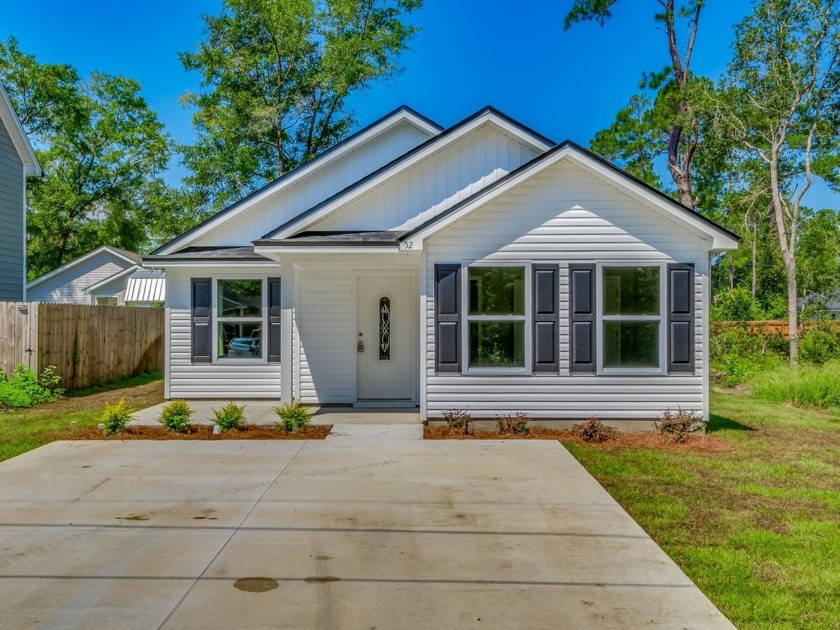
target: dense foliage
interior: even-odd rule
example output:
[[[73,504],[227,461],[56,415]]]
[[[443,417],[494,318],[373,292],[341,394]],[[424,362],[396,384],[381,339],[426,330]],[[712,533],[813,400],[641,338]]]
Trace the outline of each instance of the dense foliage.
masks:
[[[24,365],[20,364],[15,367],[12,377],[7,377],[5,373],[0,370],[0,409],[7,408],[28,408],[41,403],[52,402],[56,400],[63,394],[64,390],[58,387],[61,378],[56,375],[54,366],[48,366],[40,376]]]
[[[185,400],[179,399],[173,400],[163,408],[159,421],[163,425],[171,432],[190,432],[192,428],[191,421],[194,411]]]

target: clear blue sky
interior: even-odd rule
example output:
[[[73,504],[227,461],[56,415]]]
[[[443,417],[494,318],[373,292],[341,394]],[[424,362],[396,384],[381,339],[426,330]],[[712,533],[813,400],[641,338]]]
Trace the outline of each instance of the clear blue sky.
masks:
[[[587,146],[595,133],[611,123],[615,114],[636,90],[643,71],[658,70],[668,63],[663,33],[657,30],[652,19],[654,0],[623,0],[614,11],[614,19],[603,28],[595,24],[579,24],[566,33],[561,22],[572,0],[522,0],[513,3],[496,0],[426,0],[425,5],[411,20],[422,29],[402,59],[405,71],[393,80],[351,100],[360,126],[405,103],[446,127],[489,103],[558,142],[568,138]],[[198,88],[197,77],[183,71],[176,53],[194,48],[202,37],[202,14],[217,12],[218,0],[143,0],[131,3],[96,0],[42,0],[34,5],[7,2],[0,25],[0,37],[17,36],[24,50],[47,62],[70,63],[86,74],[94,69],[133,77],[142,84],[145,96],[175,139],[184,143],[191,140],[190,112],[182,108],[178,99],[186,90]],[[694,72],[717,78],[725,69],[733,37],[733,26],[747,14],[750,3],[745,0],[710,0],[704,10],[693,65]],[[838,207],[837,198],[821,184],[808,199],[814,207]],[[180,169],[174,167],[170,178],[176,179]]]

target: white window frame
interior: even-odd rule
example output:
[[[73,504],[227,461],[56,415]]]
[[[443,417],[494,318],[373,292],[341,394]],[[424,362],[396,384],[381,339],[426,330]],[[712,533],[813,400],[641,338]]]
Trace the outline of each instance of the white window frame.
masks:
[[[499,374],[532,375],[532,326],[531,322],[532,316],[531,292],[532,288],[532,264],[528,261],[510,261],[498,262],[487,260],[462,262],[461,303],[462,307],[461,342],[462,374]],[[515,267],[524,269],[525,298],[525,315],[504,316],[486,315],[469,315],[469,267]],[[524,321],[524,366],[520,368],[516,367],[470,367],[469,339],[469,325],[471,321],[483,321]]]
[[[667,351],[666,345],[667,341],[666,331],[667,323],[666,309],[667,305],[667,266],[666,262],[631,261],[605,261],[596,263],[596,284],[597,344],[597,374],[605,374],[663,375],[667,373],[666,367]],[[603,271],[605,267],[658,267],[660,271],[660,307],[658,316],[637,316],[603,315],[603,293],[605,286]],[[604,356],[605,342],[604,321],[653,321],[659,323],[659,367],[653,368],[630,368],[604,367]]]
[[[268,299],[267,276],[262,276],[243,274],[224,275],[212,276],[212,341],[213,363],[229,365],[267,365],[267,321]],[[218,317],[218,282],[230,280],[259,280],[262,287],[261,292],[262,296],[261,317],[248,317],[242,318]],[[235,358],[219,356],[219,350],[218,345],[219,338],[218,325],[226,322],[233,323],[242,322],[253,323],[261,321],[262,327],[261,358]]]

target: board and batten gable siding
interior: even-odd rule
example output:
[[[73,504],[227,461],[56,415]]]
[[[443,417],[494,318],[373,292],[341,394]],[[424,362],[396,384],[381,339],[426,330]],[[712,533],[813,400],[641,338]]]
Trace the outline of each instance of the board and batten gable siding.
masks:
[[[25,273],[25,238],[24,233],[25,211],[24,186],[24,166],[4,124],[0,121],[0,301],[20,301],[24,300]]]
[[[368,193],[353,199],[342,208],[309,228],[315,230],[337,231],[388,230],[409,230],[434,217],[535,157],[538,153],[490,124],[486,124],[449,146],[405,170],[400,171]]]
[[[667,408],[703,411],[705,359],[704,336],[708,275],[708,242],[674,221],[668,220],[600,180],[567,163],[560,163],[435,235],[425,243],[427,285],[425,366],[427,417],[438,417],[441,411],[454,408],[467,409],[476,417],[492,417],[496,414],[522,411],[534,418],[584,419],[594,414],[603,419],[653,419]],[[569,373],[569,264],[613,261],[694,263],[695,325],[695,373],[663,375],[594,375]],[[475,375],[435,372],[435,342],[434,265],[476,260],[506,262],[542,262],[559,264],[559,311],[560,371],[557,375]]]
[[[217,273],[206,268],[170,268],[166,270],[167,291],[166,308],[168,321],[167,334],[168,338],[167,371],[168,398],[202,398],[209,399],[244,398],[266,398],[281,399],[281,377],[283,366],[279,364],[238,364],[234,362],[220,363],[192,363],[191,326],[192,321],[191,304],[191,278],[196,277],[211,277]],[[218,269],[218,274],[230,277],[283,277],[280,266],[270,271],[227,265]]]
[[[92,304],[92,298],[88,288],[133,266],[133,263],[106,250],[68,269],[29,288],[27,295],[28,301],[43,302],[81,304]],[[128,278],[122,278],[123,287]]]
[[[430,137],[428,133],[408,123],[403,123],[372,139],[356,149],[307,175],[287,188],[242,213],[234,221],[223,221],[214,230],[190,243],[191,246],[247,245],[306,210],[314,206],[419,145]]]

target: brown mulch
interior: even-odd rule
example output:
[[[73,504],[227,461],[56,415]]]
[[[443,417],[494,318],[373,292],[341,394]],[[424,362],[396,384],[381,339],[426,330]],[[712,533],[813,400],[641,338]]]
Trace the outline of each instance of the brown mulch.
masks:
[[[424,439],[437,440],[449,439],[472,440],[500,440],[532,439],[543,440],[550,439],[601,447],[606,449],[627,448],[643,448],[655,450],[675,450],[702,453],[718,453],[732,450],[732,446],[724,438],[702,434],[692,434],[682,443],[677,443],[671,437],[653,432],[631,433],[618,432],[604,442],[599,443],[587,442],[579,437],[574,431],[567,429],[555,429],[537,426],[531,427],[528,435],[503,434],[498,431],[476,431],[471,436],[458,433],[445,426],[424,426]]]
[[[138,426],[128,427],[124,433],[106,436],[96,427],[73,430],[63,435],[59,435],[56,439],[65,440],[296,440],[325,439],[331,430],[332,425],[315,425],[307,427],[295,433],[287,433],[274,427],[266,426],[249,425],[242,429],[213,434],[213,426],[202,425],[193,427],[189,433],[179,433],[171,432],[162,426]]]

